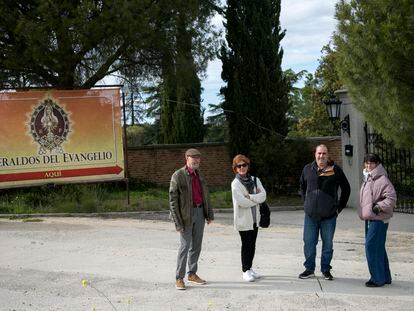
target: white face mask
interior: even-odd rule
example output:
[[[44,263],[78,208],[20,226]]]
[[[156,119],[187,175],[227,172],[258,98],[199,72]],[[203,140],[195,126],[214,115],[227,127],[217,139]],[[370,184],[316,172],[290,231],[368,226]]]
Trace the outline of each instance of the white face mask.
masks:
[[[364,181],[367,181],[369,174],[368,170],[366,169],[363,170],[363,174],[364,178],[363,176]]]

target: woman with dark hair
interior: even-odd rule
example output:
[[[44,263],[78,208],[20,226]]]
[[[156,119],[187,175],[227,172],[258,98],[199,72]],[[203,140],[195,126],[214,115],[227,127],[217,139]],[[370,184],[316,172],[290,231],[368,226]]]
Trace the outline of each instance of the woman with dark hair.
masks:
[[[254,281],[261,276],[252,269],[253,260],[255,253],[256,242],[258,231],[258,225],[260,221],[260,217],[259,204],[266,200],[266,192],[262,185],[261,181],[257,178],[250,175],[249,171],[250,163],[250,159],[243,155],[239,154],[234,157],[232,166],[233,171],[236,175],[231,185],[233,206],[234,210],[234,228],[239,231],[241,239],[241,259],[242,263],[243,279],[248,282]]]
[[[364,171],[363,169],[364,180],[360,190],[360,203],[358,213],[361,220],[365,220],[365,249],[368,266],[371,277],[365,284],[368,287],[379,287],[385,284],[391,284],[392,281],[388,258],[385,246],[387,232],[389,220],[393,214],[393,209],[396,204],[396,192],[391,182],[388,178],[385,170],[381,163],[380,157],[376,154],[371,153],[364,156]]]

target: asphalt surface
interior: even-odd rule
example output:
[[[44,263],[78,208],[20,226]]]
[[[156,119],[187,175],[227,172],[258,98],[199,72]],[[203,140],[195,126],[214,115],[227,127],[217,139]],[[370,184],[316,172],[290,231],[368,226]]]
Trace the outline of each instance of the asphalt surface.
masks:
[[[0,218],[0,310],[171,310],[414,310],[414,215],[396,213],[390,224],[387,239],[387,247],[393,279],[393,284],[378,288],[368,288],[363,285],[369,277],[364,250],[364,227],[353,209],[347,209],[339,216],[334,242],[333,281],[324,280],[317,270],[315,279],[299,280],[297,275],[303,271],[302,233],[303,223],[303,210],[273,211],[271,217],[271,227],[259,231],[254,267],[263,277],[255,283],[243,282],[240,261],[240,238],[232,226],[232,213],[216,213],[216,220],[206,228],[198,274],[207,280],[207,285],[199,286],[186,283],[187,291],[176,291],[174,284],[178,237],[173,225],[168,219],[168,213],[139,213],[115,215],[111,214],[104,217],[34,217],[39,222],[24,222],[20,219]],[[319,265],[320,248],[319,244],[317,261]]]

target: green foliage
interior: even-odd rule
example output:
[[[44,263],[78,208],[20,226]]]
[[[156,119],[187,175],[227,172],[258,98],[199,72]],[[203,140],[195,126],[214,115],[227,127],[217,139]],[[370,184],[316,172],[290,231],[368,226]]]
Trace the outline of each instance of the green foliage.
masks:
[[[89,212],[87,213],[96,212],[110,196],[108,185],[90,184],[92,185],[66,185],[53,187],[47,186],[18,189],[10,189],[3,192],[0,197],[0,207],[3,212],[16,213],[48,213],[61,212],[66,213]]]
[[[225,142],[229,141],[229,130],[225,115],[220,105],[209,104],[210,110],[214,115],[207,117],[206,128],[206,134],[204,140],[206,142]]]
[[[150,188],[144,191],[136,193],[133,200],[135,207],[136,205],[136,210],[143,210],[156,211],[167,210],[169,209],[168,190],[155,187],[157,188]]]
[[[126,130],[127,140],[127,145],[131,147],[131,146],[135,146],[142,145],[144,133],[144,128],[140,126],[136,125],[132,126],[128,126]]]
[[[137,181],[132,181],[130,185],[130,205],[126,206],[126,196],[125,185],[121,185],[117,183],[90,185],[78,185],[64,186],[52,188],[44,188],[10,189],[3,192],[0,196],[0,213],[9,214],[61,213],[94,213],[117,212],[148,211],[169,211],[168,189]],[[231,191],[214,191],[210,193],[212,206],[216,209],[233,209]],[[267,201],[271,204],[283,206],[292,205],[301,205],[301,199],[296,196],[291,196],[284,194],[275,195],[269,192]],[[37,205],[29,199],[34,197],[37,197]],[[51,204],[44,204],[47,200]]]
[[[217,192],[212,192],[210,196],[213,208],[221,209],[226,208],[233,208],[232,201],[232,196],[230,191],[215,191]]]
[[[123,67],[142,62],[149,54],[147,47],[151,41],[155,46],[156,39],[150,21],[159,19],[158,7],[153,1],[145,0],[138,1],[124,0],[94,1],[90,0],[82,1],[24,1],[0,1],[0,26],[2,30],[0,36],[0,47],[2,56],[0,60],[0,76],[3,86],[20,87],[34,85],[38,86],[45,85],[64,88],[77,87],[91,87],[108,74],[116,71]],[[139,58],[137,52],[141,52]]]
[[[396,0],[360,1],[353,0],[349,1],[340,1],[336,6],[336,17],[338,21],[338,27],[334,37],[337,53],[338,71],[346,86],[356,108],[361,111],[367,121],[385,138],[392,141],[398,146],[402,146],[409,149],[414,147],[414,106],[412,102],[414,95],[414,2],[406,0]]]
[[[140,180],[135,178],[130,178],[129,181],[129,187],[131,191],[136,191],[140,192],[141,191],[146,191],[155,188],[157,188],[156,184],[151,182],[145,181]],[[122,187],[119,187],[116,189],[117,191],[122,190],[124,189],[122,184]],[[120,186],[120,184],[118,184],[116,185]]]
[[[140,134],[136,128],[131,133],[132,144],[202,142],[205,131],[201,106],[201,91],[200,76],[204,76],[208,61],[215,57],[219,33],[211,22],[214,13],[221,10],[217,5],[218,0],[206,1],[133,0],[83,1],[17,1],[0,1],[0,87],[50,86],[60,88],[90,88],[106,76],[116,73],[121,77],[121,81],[131,92],[143,90],[143,86],[150,86],[157,90],[152,111],[161,112],[161,129],[144,128],[153,138]],[[133,109],[133,104],[128,104],[133,125],[139,119]]]
[[[147,210],[163,210],[168,209],[168,193],[166,189],[158,188],[152,184],[135,180],[130,180],[130,189],[131,205],[127,208],[127,195],[124,183],[86,184],[36,187],[19,189],[12,189],[4,190],[0,194],[0,213],[32,214],[35,213],[92,213]]]
[[[336,54],[329,44],[322,48],[322,56],[314,76],[311,74],[306,74],[304,87],[290,95],[290,113],[292,121],[290,125],[289,137],[312,137],[340,135],[339,127],[338,123],[334,124],[330,121],[326,112],[326,108],[323,102],[327,96],[342,87],[342,83],[338,76],[336,65]]]
[[[228,142],[229,140],[228,127],[226,123],[224,124],[215,124],[207,123],[206,126],[206,133],[204,138],[204,142]]]
[[[297,123],[293,124],[291,132],[289,134],[290,137],[316,137],[336,135],[340,135],[338,124],[332,125],[332,123],[329,119],[327,114],[325,105],[323,102],[326,97],[326,93],[315,87],[315,81],[312,75],[308,75],[305,85],[302,90],[303,93],[304,103],[301,110],[302,114]]]
[[[145,124],[129,126],[127,128],[127,143],[128,147],[140,146],[142,145],[157,144],[157,136],[158,124],[149,124],[145,123]]]
[[[279,18],[280,14],[280,1],[272,0],[228,0],[225,15],[225,21],[227,45],[222,45],[220,56],[223,64],[222,78],[227,85],[219,90],[224,99],[221,106],[226,116],[229,128],[229,136],[231,155],[242,153],[249,155],[251,148],[260,137],[276,133],[283,137],[287,134],[287,122],[286,115],[288,108],[288,83],[283,74],[281,67],[283,52],[280,46],[280,42],[283,38],[285,33],[281,30]]]
[[[288,95],[289,103],[289,108],[287,114],[289,125],[289,131],[291,131],[293,126],[298,122],[298,120],[306,114],[304,110],[306,107],[304,103],[303,89],[295,86],[300,80],[302,80],[305,75],[308,75],[308,73],[305,69],[297,73],[296,73],[291,69],[287,69],[284,73],[289,86],[289,91]]]
[[[277,194],[286,193],[297,193],[299,189],[299,180],[304,164],[312,161],[313,156],[312,147],[307,141],[298,139],[287,140],[275,135],[261,138],[254,147],[252,153],[252,160],[255,170],[253,173],[258,175],[264,184],[268,192]]]
[[[205,132],[203,114],[201,107],[201,85],[199,76],[205,72],[207,61],[212,59],[215,54],[215,43],[218,35],[210,23],[210,19],[213,15],[216,1],[207,2],[203,1],[178,1],[176,7],[171,11],[170,18],[167,22],[168,26],[164,28],[161,35],[165,44],[161,54],[161,71],[160,76],[161,82],[157,90],[158,94],[156,104],[160,105],[161,123],[159,139],[160,143],[178,143],[201,142]]]
[[[103,78],[114,73],[120,74],[128,83],[122,83],[134,87],[139,79],[153,80],[158,76],[164,51],[170,50],[171,54],[176,54],[177,45],[166,39],[165,33],[171,30],[171,23],[183,15],[198,16],[187,25],[191,27],[188,32],[193,41],[189,41],[196,60],[197,72],[203,72],[208,61],[215,52],[210,48],[217,37],[215,32],[211,30],[209,21],[213,12],[219,9],[216,4],[216,0],[210,1],[131,0],[81,1],[54,1],[50,0],[34,1],[15,0],[17,1],[0,1],[0,51],[2,56],[0,60],[0,87],[52,86],[62,88],[71,88],[75,87],[90,88]]]

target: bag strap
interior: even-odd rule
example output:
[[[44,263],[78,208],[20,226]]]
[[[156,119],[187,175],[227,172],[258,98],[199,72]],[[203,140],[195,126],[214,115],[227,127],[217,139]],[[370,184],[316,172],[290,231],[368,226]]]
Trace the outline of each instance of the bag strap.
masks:
[[[257,183],[256,176],[254,176],[254,180],[255,190],[257,194]]]

